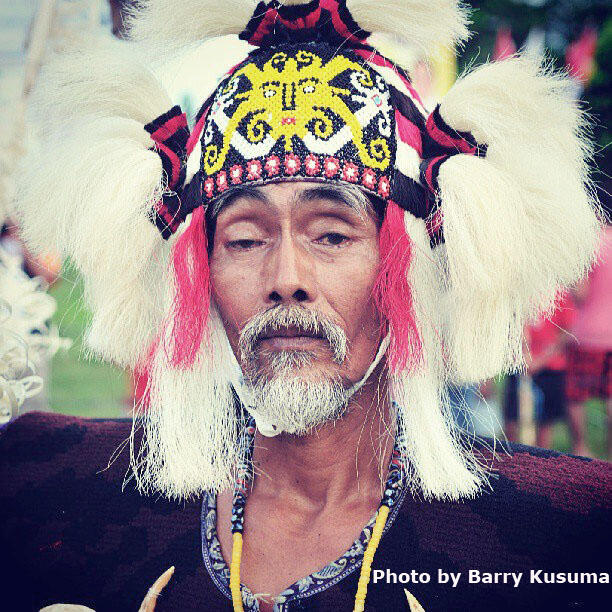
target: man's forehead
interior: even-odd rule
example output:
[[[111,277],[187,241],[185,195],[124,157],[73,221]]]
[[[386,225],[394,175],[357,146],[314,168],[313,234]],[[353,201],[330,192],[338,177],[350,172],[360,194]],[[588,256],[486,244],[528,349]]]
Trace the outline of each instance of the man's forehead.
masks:
[[[215,201],[212,206],[212,215],[214,219],[223,211],[238,203],[255,201],[264,206],[276,208],[283,206],[291,207],[310,202],[323,201],[329,206],[348,207],[361,216],[368,212],[373,212],[375,208],[369,196],[358,187],[351,185],[305,181],[284,181],[259,186],[249,185],[243,185],[237,186]]]

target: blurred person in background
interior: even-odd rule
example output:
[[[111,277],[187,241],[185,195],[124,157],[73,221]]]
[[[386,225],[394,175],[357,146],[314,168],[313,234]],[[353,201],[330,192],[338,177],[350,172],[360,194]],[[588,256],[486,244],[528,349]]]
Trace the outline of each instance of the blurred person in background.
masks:
[[[494,438],[502,433],[501,412],[501,407],[498,397],[496,379],[490,379],[478,385],[450,386],[448,392],[455,420],[459,428],[469,436],[481,436],[489,438]]]
[[[576,454],[587,454],[588,450],[585,435],[585,402],[591,399],[601,399],[605,404],[607,423],[607,448],[608,458],[612,460],[612,271],[612,226],[608,223],[602,232],[597,262],[587,279],[574,290],[573,294],[577,309],[574,323],[571,329],[577,343],[570,346],[568,362],[567,389],[569,423],[573,442],[573,449]]]
[[[504,426],[503,427],[504,433],[508,440],[515,442],[520,442],[519,431],[519,391],[521,380],[521,376],[515,372],[506,376],[504,381],[502,395],[502,410]]]
[[[528,356],[527,361],[528,373],[536,390],[535,396],[536,446],[543,448],[552,448],[552,432],[554,423],[567,417],[566,387],[567,349],[573,338],[569,332],[574,316],[574,305],[569,294],[566,294],[560,302],[556,310],[550,317],[544,318],[526,328],[526,339],[528,346]],[[578,448],[574,446],[574,453],[583,454],[583,452],[577,452]]]

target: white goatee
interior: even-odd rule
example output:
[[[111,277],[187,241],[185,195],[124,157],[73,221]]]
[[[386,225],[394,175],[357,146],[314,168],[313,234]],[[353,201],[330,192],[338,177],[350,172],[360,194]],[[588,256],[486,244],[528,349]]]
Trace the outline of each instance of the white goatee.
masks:
[[[251,406],[262,418],[289,434],[303,435],[322,424],[341,417],[348,404],[347,388],[351,385],[335,372],[311,374],[306,368],[314,363],[317,356],[316,352],[301,350],[279,351],[269,351],[261,348],[259,341],[268,333],[286,327],[294,327],[301,331],[321,337],[327,341],[335,363],[340,364],[345,361],[347,353],[347,338],[342,328],[326,317],[316,311],[294,306],[288,308],[277,306],[255,316],[246,324],[241,333],[239,344],[241,358],[249,386]]]

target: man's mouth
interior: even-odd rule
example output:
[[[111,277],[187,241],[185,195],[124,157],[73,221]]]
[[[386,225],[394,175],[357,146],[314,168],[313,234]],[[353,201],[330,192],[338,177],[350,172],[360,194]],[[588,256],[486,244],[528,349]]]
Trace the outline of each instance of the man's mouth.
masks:
[[[285,338],[304,337],[320,339],[325,339],[325,336],[320,333],[314,332],[310,330],[306,330],[299,328],[296,326],[289,326],[264,332],[260,338],[261,340],[265,340],[275,338]]]
[[[341,364],[347,356],[347,340],[343,329],[322,313],[296,306],[286,308],[275,306],[251,318],[242,329],[239,341],[241,360],[254,372],[262,365],[257,362],[260,358],[265,357],[277,361],[291,358],[306,358],[307,354],[309,359],[327,359],[330,350],[334,362]]]
[[[304,350],[314,344],[327,339],[323,334],[309,330],[305,330],[294,326],[290,326],[266,331],[261,335],[259,341],[264,343],[267,347],[278,350]]]

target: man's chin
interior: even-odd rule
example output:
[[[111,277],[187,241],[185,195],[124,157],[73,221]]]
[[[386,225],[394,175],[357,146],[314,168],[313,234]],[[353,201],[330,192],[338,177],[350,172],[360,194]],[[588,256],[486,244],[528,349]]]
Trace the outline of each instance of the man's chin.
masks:
[[[268,421],[275,424],[281,430],[290,434],[302,435],[321,425],[339,419],[344,413],[348,403],[348,395],[344,382],[337,376],[319,378],[308,369],[303,377],[299,372],[294,372],[289,376],[276,376],[270,379],[261,379],[252,386],[252,394],[253,406],[258,413]]]

